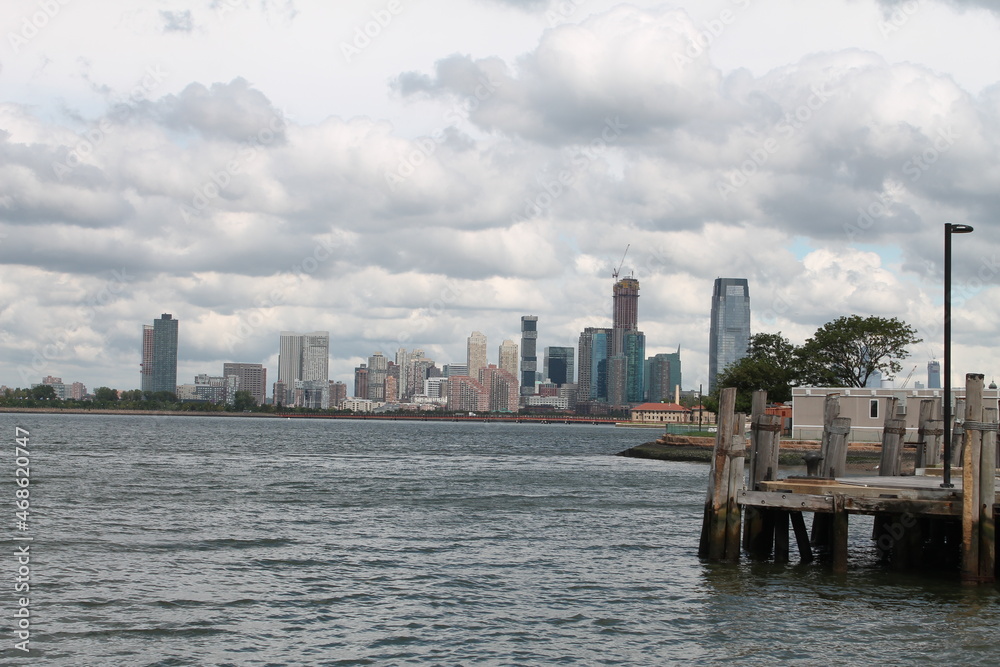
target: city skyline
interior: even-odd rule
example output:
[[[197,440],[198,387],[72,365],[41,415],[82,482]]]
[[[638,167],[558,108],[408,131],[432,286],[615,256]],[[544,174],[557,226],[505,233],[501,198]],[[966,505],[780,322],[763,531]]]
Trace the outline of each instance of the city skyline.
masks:
[[[461,362],[470,331],[488,334],[491,359],[502,339],[520,343],[519,316],[530,312],[540,317],[537,358],[545,346],[575,346],[586,327],[611,327],[606,282],[618,271],[641,282],[645,357],[684,350],[684,385],[709,384],[706,296],[716,275],[746,276],[754,293],[753,332],[782,333],[798,345],[825,323],[850,314],[897,317],[918,329],[913,364],[942,358],[942,234],[944,222],[971,224],[976,232],[954,239],[953,384],[969,371],[993,375],[1000,353],[982,342],[982,332],[996,329],[1000,243],[992,216],[999,198],[990,176],[1000,142],[996,63],[1000,55],[1000,9],[981,0],[843,0],[806,4],[786,0],[620,1],[495,0],[381,4],[164,0],[153,7],[113,0],[95,6],[10,0],[2,65],[0,192],[0,384],[23,387],[51,375],[97,387],[137,388],[137,327],[163,310],[182,320],[177,373],[179,383],[229,362],[261,363],[276,379],[280,331],[330,331],[329,377],[353,384],[353,370],[377,350],[423,349],[429,359]]]

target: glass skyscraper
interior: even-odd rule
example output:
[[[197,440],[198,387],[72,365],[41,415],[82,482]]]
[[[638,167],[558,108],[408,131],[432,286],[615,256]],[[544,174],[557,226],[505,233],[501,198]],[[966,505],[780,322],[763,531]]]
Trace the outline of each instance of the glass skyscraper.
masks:
[[[141,386],[144,391],[157,392],[164,391],[176,394],[177,388],[176,376],[177,372],[178,325],[178,320],[173,319],[171,314],[162,314],[160,318],[153,321],[151,336],[147,324],[143,328],[143,367],[141,379]]]
[[[711,313],[709,363],[709,394],[715,391],[716,376],[729,365],[746,356],[750,337],[750,300],[747,280],[740,278],[717,278],[714,284]]]
[[[520,395],[529,396],[535,393],[537,366],[537,354],[536,350],[537,338],[537,316],[521,316],[521,356]]]

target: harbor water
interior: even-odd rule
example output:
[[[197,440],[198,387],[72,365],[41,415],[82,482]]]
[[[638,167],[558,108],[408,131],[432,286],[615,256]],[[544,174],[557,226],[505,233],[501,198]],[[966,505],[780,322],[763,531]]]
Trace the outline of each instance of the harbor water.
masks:
[[[871,523],[853,519],[849,573],[838,577],[818,563],[780,567],[769,563],[707,564],[696,557],[708,476],[707,464],[628,459],[613,454],[654,437],[651,431],[607,426],[170,416],[4,414],[0,418],[8,452],[0,486],[9,513],[5,544],[0,664],[21,665],[827,665],[998,664],[999,598],[995,587],[963,588],[951,572],[935,578],[886,572],[878,565],[870,539]],[[30,653],[17,648],[16,547],[30,537]],[[30,512],[25,526],[15,525],[15,428],[29,432]]]

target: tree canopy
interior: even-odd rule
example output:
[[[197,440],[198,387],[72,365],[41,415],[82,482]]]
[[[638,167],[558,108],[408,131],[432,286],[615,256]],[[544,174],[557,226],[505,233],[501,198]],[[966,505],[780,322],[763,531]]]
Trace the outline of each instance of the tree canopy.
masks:
[[[791,400],[791,387],[805,385],[843,387],[864,387],[876,371],[891,377],[901,371],[900,361],[910,355],[907,347],[921,342],[914,328],[897,319],[874,316],[864,317],[853,315],[838,318],[822,326],[801,346],[796,346],[781,334],[756,334],[751,337],[747,355],[722,371],[716,380],[717,389],[711,405],[717,404],[718,388],[737,387],[737,410],[748,412],[753,390],[767,390],[769,400],[779,402]]]
[[[872,316],[865,318],[855,315],[839,318],[822,326],[801,348],[803,358],[806,363],[805,378],[816,384],[826,384],[831,386],[864,387],[876,372],[888,377],[895,376],[902,368],[900,361],[910,355],[906,347],[922,342],[914,328],[897,319]]]

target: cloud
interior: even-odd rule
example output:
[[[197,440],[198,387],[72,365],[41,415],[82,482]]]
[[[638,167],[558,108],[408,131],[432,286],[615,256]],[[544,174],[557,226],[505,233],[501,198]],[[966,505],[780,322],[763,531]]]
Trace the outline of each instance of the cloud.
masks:
[[[167,11],[161,10],[159,13],[163,23],[163,28],[164,32],[179,32],[190,33],[194,28],[194,24],[192,14],[190,10],[186,10],[182,12]]]

